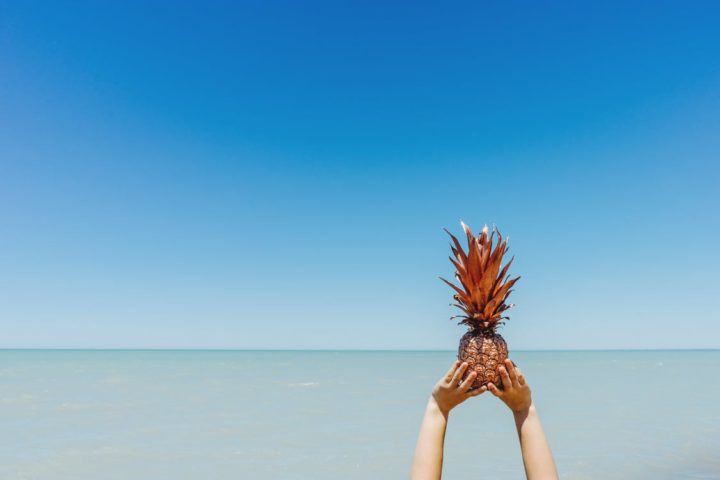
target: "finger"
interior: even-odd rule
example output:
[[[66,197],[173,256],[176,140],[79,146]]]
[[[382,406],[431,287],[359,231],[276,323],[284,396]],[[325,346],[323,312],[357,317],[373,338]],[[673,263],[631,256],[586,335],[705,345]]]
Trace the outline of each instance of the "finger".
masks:
[[[515,367],[517,375],[519,385],[523,386],[526,385],[526,381],[524,376],[519,367]]]
[[[480,395],[488,390],[487,386],[484,385],[481,387],[473,390],[469,392],[468,391],[468,396],[471,397],[479,396]]]
[[[504,366],[500,366],[499,369],[504,389],[511,388],[512,386],[512,382],[508,374],[507,370]]]
[[[451,384],[455,385],[460,384],[460,380],[467,369],[468,368],[468,364],[464,362],[459,366],[461,367],[457,368],[452,378]]]
[[[466,392],[471,388],[474,381],[477,376],[477,374],[474,370],[467,375],[467,376],[465,380],[461,383],[459,387],[461,391]]]
[[[510,378],[514,387],[518,387],[519,383],[516,372],[516,368],[513,363],[510,359],[506,359],[505,362],[506,366],[506,370],[508,370]]]
[[[488,383],[487,388],[492,394],[498,397],[499,397],[503,394],[502,393],[494,383]]]
[[[456,370],[459,365],[460,365],[460,361],[456,360],[446,374],[445,379],[447,382],[451,381]]]

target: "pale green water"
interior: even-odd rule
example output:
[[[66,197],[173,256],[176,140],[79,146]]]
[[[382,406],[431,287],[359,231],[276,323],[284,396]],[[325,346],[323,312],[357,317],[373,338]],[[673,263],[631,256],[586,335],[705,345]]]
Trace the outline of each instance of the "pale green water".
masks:
[[[0,478],[5,479],[391,479],[406,478],[424,404],[432,386],[453,359],[453,352],[47,351],[0,351]],[[520,352],[513,355],[530,382],[561,473],[564,479],[720,479],[719,351],[610,351],[606,352]],[[488,393],[458,407],[451,416],[446,445],[445,479],[524,479],[512,416]]]

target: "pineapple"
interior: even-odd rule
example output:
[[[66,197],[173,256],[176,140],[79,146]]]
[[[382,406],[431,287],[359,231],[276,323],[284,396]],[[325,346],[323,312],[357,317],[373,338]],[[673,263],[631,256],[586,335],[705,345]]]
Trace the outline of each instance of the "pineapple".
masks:
[[[475,237],[468,226],[461,221],[462,228],[467,236],[468,244],[468,253],[464,251],[457,239],[446,229],[454,244],[451,248],[456,259],[450,258],[456,269],[455,278],[460,282],[461,288],[441,277],[441,279],[457,292],[453,297],[457,302],[452,305],[461,309],[464,313],[450,318],[461,318],[459,324],[465,324],[470,328],[461,338],[458,351],[458,359],[469,364],[465,376],[475,370],[477,376],[471,388],[478,388],[491,382],[502,388],[501,380],[497,369],[508,356],[507,344],[501,335],[497,334],[497,329],[508,317],[503,314],[514,304],[507,304],[506,300],[513,286],[520,277],[509,279],[508,270],[514,257],[501,269],[503,257],[507,250],[507,242],[496,228],[488,236],[488,227],[484,226],[481,234]],[[493,247],[493,237],[497,232],[497,241]]]

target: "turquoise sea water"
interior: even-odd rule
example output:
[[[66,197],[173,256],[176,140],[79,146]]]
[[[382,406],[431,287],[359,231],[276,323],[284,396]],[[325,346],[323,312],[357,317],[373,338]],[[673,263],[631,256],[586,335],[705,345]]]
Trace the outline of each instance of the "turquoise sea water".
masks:
[[[432,385],[454,359],[454,352],[272,352],[236,351],[19,351],[0,351],[0,478],[5,479],[395,479],[407,477],[420,420]],[[720,384],[720,351],[606,351],[602,352],[518,352],[510,355],[523,369],[533,389],[535,399],[563,479],[720,479]],[[445,475],[447,479],[524,479],[518,444],[511,415],[496,399],[487,393],[458,407],[452,414],[446,440]]]

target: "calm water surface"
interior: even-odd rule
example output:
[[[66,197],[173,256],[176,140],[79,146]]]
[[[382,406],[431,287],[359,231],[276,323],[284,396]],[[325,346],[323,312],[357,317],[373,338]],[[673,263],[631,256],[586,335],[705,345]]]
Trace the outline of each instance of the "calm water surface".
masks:
[[[5,351],[0,351],[0,479],[94,479],[390,479],[407,478],[418,427],[430,389],[454,358],[452,352],[280,352],[204,351]],[[605,352],[519,352],[512,355],[529,380],[563,479],[720,479],[720,383],[720,351],[609,351]],[[488,393],[459,406],[451,416],[446,442],[445,478],[449,479],[524,479],[514,425],[509,411]]]

